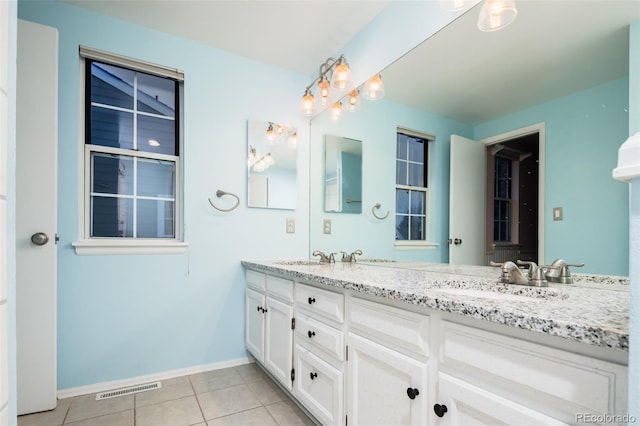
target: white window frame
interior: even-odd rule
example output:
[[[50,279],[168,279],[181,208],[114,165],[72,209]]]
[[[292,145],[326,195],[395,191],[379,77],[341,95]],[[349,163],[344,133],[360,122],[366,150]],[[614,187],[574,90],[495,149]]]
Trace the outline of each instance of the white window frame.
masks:
[[[420,192],[424,192],[424,216],[425,214],[424,230],[425,238],[421,240],[395,240],[394,246],[398,250],[434,250],[439,244],[429,241],[431,234],[431,210],[430,193],[429,189],[431,182],[431,173],[432,167],[430,166],[432,155],[432,145],[435,140],[435,136],[430,134],[401,127],[396,128],[396,152],[397,150],[397,134],[401,133],[406,135],[423,139],[427,141],[425,148],[427,156],[427,161],[424,165],[427,169],[425,178],[427,182],[427,187],[420,187],[404,185],[400,185],[394,182],[394,199],[396,196],[397,190],[400,189]],[[397,216],[397,209],[394,212],[394,224]],[[397,168],[397,154],[394,158]]]
[[[79,142],[83,155],[81,159],[80,174],[85,178],[80,180],[81,184],[80,194],[82,194],[81,213],[82,222],[79,231],[81,239],[72,243],[77,255],[132,254],[163,254],[182,253],[186,251],[188,244],[184,241],[183,212],[183,178],[182,167],[184,159],[182,147],[183,133],[182,128],[183,116],[176,117],[180,126],[178,141],[178,155],[176,156],[86,144],[85,137],[85,109],[86,95],[85,86],[86,72],[90,72],[86,66],[86,60],[90,59],[134,70],[171,78],[180,81],[184,81],[184,74],[179,70],[161,66],[81,46],[80,51],[80,118],[81,128]],[[175,224],[175,238],[153,238],[91,237],[91,157],[92,153],[109,153],[134,157],[172,161],[175,165]],[[179,100],[178,112],[182,115],[183,91],[183,85],[178,84]]]

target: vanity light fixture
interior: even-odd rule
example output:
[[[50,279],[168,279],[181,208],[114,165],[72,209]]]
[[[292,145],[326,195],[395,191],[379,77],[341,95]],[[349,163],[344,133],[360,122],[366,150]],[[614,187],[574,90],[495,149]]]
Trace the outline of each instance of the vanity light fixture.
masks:
[[[306,89],[302,98],[302,108],[306,116],[313,115],[315,108],[315,98],[311,90],[314,84],[318,82],[319,93],[323,104],[326,103],[330,95],[330,87],[340,90],[344,90],[348,87],[351,78],[351,74],[349,66],[344,55],[340,55],[337,60],[329,56],[320,66],[318,75]]]
[[[155,139],[149,139],[148,141],[148,145],[154,147],[158,147],[160,146],[160,142]]]
[[[257,172],[261,172],[267,169],[276,162],[274,160],[270,152],[258,158],[257,151],[253,146],[249,146],[248,161],[248,167],[253,168]]]
[[[268,127],[266,133],[266,138],[269,143],[273,143],[275,139],[275,131],[272,122],[269,122]]]
[[[487,32],[496,31],[501,29],[509,25],[516,20],[517,10],[515,4],[515,0],[484,0],[477,23],[479,30]]]
[[[362,96],[366,99],[371,100],[378,100],[384,98],[385,92],[384,85],[380,74],[377,74],[369,79],[365,84],[364,89]]]

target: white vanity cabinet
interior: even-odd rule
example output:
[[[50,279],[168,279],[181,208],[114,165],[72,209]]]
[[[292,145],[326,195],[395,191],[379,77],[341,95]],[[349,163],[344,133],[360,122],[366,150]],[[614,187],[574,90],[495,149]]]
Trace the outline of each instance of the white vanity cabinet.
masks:
[[[292,390],[292,381],[291,377],[293,354],[293,332],[292,328],[293,310],[293,281],[250,270],[246,274],[247,283],[246,296],[246,326],[245,337],[247,350],[269,370],[272,375],[288,390]]]
[[[295,375],[293,394],[323,425],[344,425],[344,368],[345,356],[344,321],[344,294],[329,291],[296,282],[295,293],[295,305],[296,313],[294,361]]]
[[[441,416],[439,424],[450,425],[474,423],[491,425],[500,423],[553,425],[579,422],[578,415],[582,414],[605,417],[605,415],[624,415],[626,411],[627,368],[617,364],[459,324],[442,320],[439,329],[439,367],[436,402]]]
[[[429,382],[430,361],[429,356],[429,337],[430,317],[363,300],[352,298],[348,314],[350,322],[350,330],[348,336],[348,358],[347,401],[349,424],[362,425],[426,425],[429,419],[428,408],[432,400]]]

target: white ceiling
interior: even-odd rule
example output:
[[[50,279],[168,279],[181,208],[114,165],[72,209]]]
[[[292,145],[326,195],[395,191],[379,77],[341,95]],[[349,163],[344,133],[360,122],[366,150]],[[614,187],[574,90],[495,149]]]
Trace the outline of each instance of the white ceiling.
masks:
[[[382,72],[388,99],[469,123],[478,123],[611,80],[628,74],[628,23],[640,20],[640,0],[517,0],[518,16],[513,24],[499,32],[483,33],[476,28],[478,5]],[[67,3],[182,37],[310,76],[314,75],[322,61],[337,52],[387,5],[390,0],[305,0],[287,1],[257,0],[93,0],[63,0]]]

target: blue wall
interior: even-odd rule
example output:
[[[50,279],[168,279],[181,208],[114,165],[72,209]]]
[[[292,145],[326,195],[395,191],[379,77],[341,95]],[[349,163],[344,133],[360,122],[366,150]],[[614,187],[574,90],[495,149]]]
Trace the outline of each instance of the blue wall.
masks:
[[[300,141],[308,140],[308,124],[298,110],[300,91],[307,83],[307,77],[198,44],[95,14],[57,1],[20,1],[17,17],[58,28],[60,34],[59,171],[58,333],[58,388],[64,389],[190,367],[243,359],[246,355],[244,341],[244,280],[240,260],[246,258],[293,258],[307,254],[308,245],[308,194],[306,190],[308,150],[304,141],[299,144],[299,160],[304,167],[299,170],[298,207],[295,211],[246,208],[247,121],[250,117],[289,123],[298,128]],[[185,254],[78,256],[70,244],[81,238],[82,175],[81,96],[79,45],[83,45],[184,70],[184,192],[185,232],[189,248]],[[239,194],[243,202],[235,212],[223,213],[213,210],[206,199],[221,189]],[[286,234],[286,217],[295,217],[297,234]],[[229,99],[252,99],[252,102],[229,102]]]

